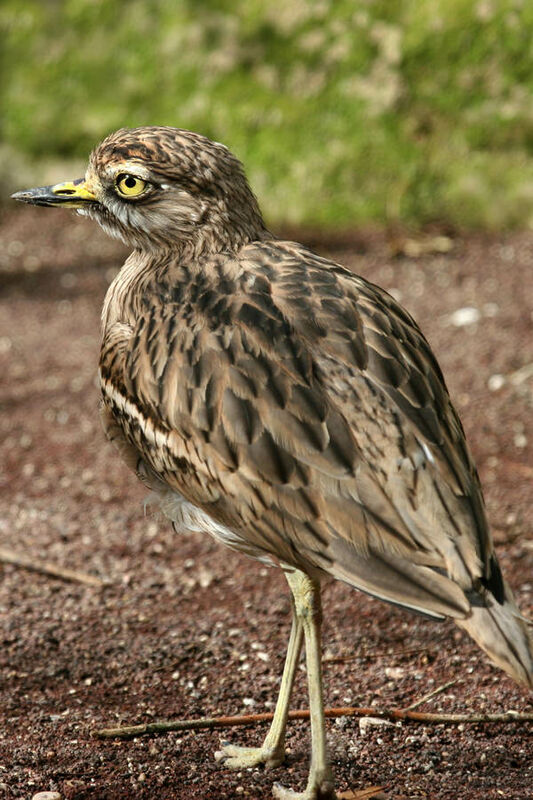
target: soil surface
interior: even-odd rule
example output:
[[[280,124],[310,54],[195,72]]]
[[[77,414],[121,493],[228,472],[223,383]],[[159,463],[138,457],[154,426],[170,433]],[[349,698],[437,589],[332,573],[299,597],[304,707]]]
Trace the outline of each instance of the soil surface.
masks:
[[[212,759],[221,739],[259,744],[266,726],[182,733],[125,741],[98,741],[90,732],[111,725],[266,711],[273,709],[290,625],[289,602],[283,576],[217,545],[206,535],[177,536],[166,521],[143,509],[144,489],[120,462],[100,430],[96,376],[99,345],[99,314],[106,288],[126,252],[87,221],[53,210],[23,208],[4,215],[0,224],[1,317],[0,547],[105,579],[103,589],[58,579],[0,562],[0,798],[30,798],[39,791],[56,790],[66,800],[267,798],[275,781],[301,790],[305,786],[309,751],[308,723],[289,723],[287,764],[273,770],[227,771]],[[399,247],[378,233],[310,242],[314,247],[392,291],[416,317],[439,358],[479,468],[500,560],[524,613],[533,612],[533,235],[454,237],[450,252],[434,253],[431,240]],[[451,679],[457,682],[419,707],[427,711],[532,711],[531,694],[512,684],[453,623],[433,623],[360,594],[340,583],[328,583],[323,594],[326,704],[404,708]],[[445,726],[414,723],[361,727],[356,718],[328,722],[328,735],[339,792],[378,785],[389,800],[453,798],[524,800],[533,796],[533,747],[531,726],[512,724]],[[304,669],[297,679],[293,708],[307,707]]]

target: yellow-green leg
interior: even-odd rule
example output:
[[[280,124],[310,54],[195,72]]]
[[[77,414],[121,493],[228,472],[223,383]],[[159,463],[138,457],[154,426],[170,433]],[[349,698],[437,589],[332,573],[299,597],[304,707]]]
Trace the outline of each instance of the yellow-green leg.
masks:
[[[283,762],[285,751],[285,733],[291,692],[303,638],[305,638],[312,740],[311,761],[307,785],[304,792],[298,793],[276,784],[273,789],[274,796],[279,800],[335,800],[336,796],[333,787],[333,777],[327,749],[322,687],[321,648],[321,628],[322,616],[319,583],[301,571],[286,567],[285,573],[293,598],[293,619],[286,660],[272,725],[261,747],[249,748],[227,744],[215,756],[226,766],[237,769],[252,767],[262,763],[268,766],[276,766]]]
[[[293,602],[292,624],[284,669],[273,719],[269,730],[262,745],[256,748],[226,744],[215,754],[215,758],[220,761],[226,766],[236,769],[253,767],[260,764],[264,764],[269,767],[277,766],[283,762],[285,755],[285,732],[294,677],[300,654],[303,638],[303,629],[301,621],[296,614]]]
[[[286,576],[294,598],[296,615],[301,622],[305,639],[310,709],[312,744],[311,763],[306,789],[301,794],[277,785],[272,790],[277,800],[334,800],[336,796],[333,787],[333,775],[328,754],[325,729],[325,723],[322,684],[321,645],[321,629],[322,615],[319,583],[301,571],[295,570]]]

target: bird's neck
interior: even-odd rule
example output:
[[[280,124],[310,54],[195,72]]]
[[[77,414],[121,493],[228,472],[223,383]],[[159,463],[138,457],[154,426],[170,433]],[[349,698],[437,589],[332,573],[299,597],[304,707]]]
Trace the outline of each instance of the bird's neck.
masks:
[[[254,220],[250,220],[249,224],[242,224],[237,228],[228,224],[205,224],[197,231],[180,231],[179,234],[167,240],[153,236],[124,237],[123,240],[135,247],[136,259],[146,256],[150,258],[152,264],[157,264],[171,260],[186,265],[193,271],[201,268],[202,263],[212,257],[216,257],[220,254],[230,255],[238,253],[243,247],[255,241],[261,241],[274,238],[265,226],[261,218]]]
[[[190,239],[184,239],[180,242],[173,245],[171,251],[175,260],[187,265],[191,272],[202,268],[202,263],[211,258],[223,254],[229,255],[236,254],[245,246],[255,241],[261,241],[274,238],[266,228],[260,215],[256,217],[252,216],[249,220],[240,220],[239,227],[222,220],[214,224],[207,224],[202,227],[202,232]]]
[[[117,323],[134,324],[134,318],[140,314],[140,304],[142,300],[144,287],[148,285],[153,276],[158,263],[158,258],[154,254],[134,250],[127,259],[110,285],[106,294],[102,311],[102,330],[104,337],[109,329]]]
[[[134,250],[123,265],[107,291],[102,312],[102,328],[104,339],[111,327],[118,323],[134,326],[143,312],[143,304],[150,291],[167,292],[174,286],[207,281],[217,282],[221,276],[213,268],[215,264],[226,263],[226,269],[230,271],[237,268],[238,258],[231,259],[232,253],[236,256],[247,245],[254,241],[262,241],[274,238],[264,227],[254,233],[254,239],[244,235],[228,240],[210,237],[207,242],[198,240],[194,243],[181,242],[179,247],[162,248],[152,252],[145,250]]]

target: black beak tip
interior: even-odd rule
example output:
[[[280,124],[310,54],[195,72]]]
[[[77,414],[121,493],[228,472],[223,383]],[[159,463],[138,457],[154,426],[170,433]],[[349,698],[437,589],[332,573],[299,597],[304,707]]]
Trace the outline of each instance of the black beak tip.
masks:
[[[48,205],[46,198],[43,192],[35,189],[30,189],[17,192],[11,195],[11,198],[18,201],[35,205]]]
[[[15,200],[34,205],[43,206],[49,206],[57,203],[57,199],[51,192],[52,187],[37,187],[13,193],[10,197]]]
[[[27,202],[29,198],[30,194],[28,191],[20,191],[12,194],[11,195],[11,199],[18,200],[18,201]]]

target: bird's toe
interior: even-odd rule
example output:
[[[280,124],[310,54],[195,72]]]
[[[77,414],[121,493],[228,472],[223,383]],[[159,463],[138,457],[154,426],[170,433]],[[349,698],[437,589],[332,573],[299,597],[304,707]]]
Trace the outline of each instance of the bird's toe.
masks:
[[[268,767],[273,767],[278,766],[284,761],[284,753],[268,747],[245,747],[234,745],[227,743],[223,743],[222,749],[215,753],[215,759],[220,762],[223,766],[233,769],[251,768],[263,764]]]
[[[332,782],[328,781],[320,782],[310,781],[303,792],[297,792],[291,789],[286,788],[277,783],[273,787],[273,795],[276,800],[336,800],[337,798]]]

